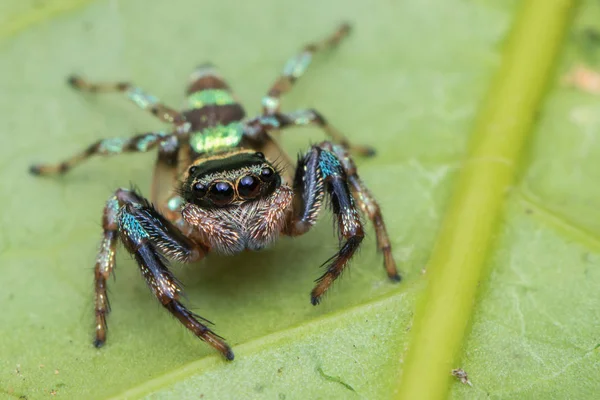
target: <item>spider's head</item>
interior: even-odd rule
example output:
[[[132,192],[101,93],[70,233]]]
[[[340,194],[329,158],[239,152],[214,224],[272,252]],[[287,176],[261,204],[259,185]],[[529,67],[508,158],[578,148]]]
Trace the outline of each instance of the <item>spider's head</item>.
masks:
[[[267,197],[281,186],[281,176],[277,170],[265,157],[263,153],[245,150],[232,152],[216,154],[206,158],[199,158],[190,166],[182,184],[181,191],[182,196],[186,202],[194,204],[202,208],[219,208],[233,206]]]

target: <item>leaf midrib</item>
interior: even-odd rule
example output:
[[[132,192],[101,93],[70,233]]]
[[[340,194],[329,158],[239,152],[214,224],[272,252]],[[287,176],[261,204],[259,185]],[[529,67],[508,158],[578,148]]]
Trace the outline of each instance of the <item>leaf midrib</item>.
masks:
[[[450,205],[447,210],[429,265],[428,283],[415,314],[414,326],[397,395],[400,399],[442,399],[447,395],[450,370],[460,351],[474,307],[475,297],[482,280],[485,266],[492,248],[493,236],[498,230],[508,192],[516,176],[516,168],[520,166],[525,140],[533,131],[536,111],[542,102],[568,25],[575,0],[529,0],[523,4],[503,55],[503,60],[486,102],[479,111],[479,117],[470,140],[470,151],[459,176]]]

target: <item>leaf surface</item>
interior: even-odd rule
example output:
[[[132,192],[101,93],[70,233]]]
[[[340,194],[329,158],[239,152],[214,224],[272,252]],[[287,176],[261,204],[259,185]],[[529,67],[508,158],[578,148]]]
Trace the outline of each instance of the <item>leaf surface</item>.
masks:
[[[12,0],[0,4],[0,129],[7,144],[0,149],[0,174],[3,184],[0,248],[0,338],[0,397],[61,398],[153,397],[252,398],[387,398],[397,384],[418,295],[424,291],[422,272],[426,267],[466,149],[478,108],[499,65],[505,39],[517,11],[517,1],[437,0],[376,3],[367,1],[239,2],[205,1],[148,2],[143,0],[27,2]],[[237,360],[228,364],[169,317],[151,296],[132,259],[120,250],[115,281],[110,282],[111,313],[108,344],[100,350],[92,348],[92,279],[103,204],[114,189],[134,183],[148,194],[154,154],[134,155],[92,160],[61,178],[39,179],[26,174],[31,162],[58,161],[98,139],[164,128],[118,95],[84,96],[67,88],[64,77],[75,72],[97,80],[129,79],[174,107],[180,105],[188,73],[199,63],[214,62],[252,114],[259,111],[260,99],[287,60],[307,42],[329,33],[342,20],[352,21],[356,31],[335,51],[318,56],[283,104],[287,110],[314,106],[354,141],[371,144],[379,150],[377,158],[358,160],[359,172],[381,204],[399,265],[406,279],[400,286],[387,282],[371,228],[358,257],[318,308],[309,304],[309,292],[320,273],[318,266],[335,252],[337,243],[327,216],[305,237],[280,240],[271,250],[232,257],[212,256],[197,265],[173,265],[194,311],[216,323],[215,328],[234,348]],[[463,365],[475,387],[454,383],[451,394],[457,398],[566,397],[567,393],[585,394],[598,387],[599,352],[597,290],[600,285],[600,215],[596,208],[599,146],[595,139],[600,103],[595,97],[559,86],[559,78],[547,99],[489,258],[491,276],[479,292],[471,335],[465,343]],[[580,9],[559,73],[565,73],[575,62],[595,60],[596,46],[584,31],[591,26],[599,29],[597,5],[590,2]],[[281,135],[286,149],[293,155],[323,137],[317,129],[296,129]]]

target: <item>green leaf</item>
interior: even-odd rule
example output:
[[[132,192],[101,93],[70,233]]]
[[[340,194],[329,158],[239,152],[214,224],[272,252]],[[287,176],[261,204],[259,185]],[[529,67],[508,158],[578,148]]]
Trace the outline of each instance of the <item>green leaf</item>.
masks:
[[[53,393],[64,398],[150,397],[163,398],[390,398],[398,385],[419,296],[426,292],[425,270],[460,172],[475,119],[500,64],[504,43],[519,8],[517,1],[467,0],[433,0],[373,3],[368,1],[238,2],[59,1],[45,2],[9,0],[0,4],[0,129],[6,139],[0,154],[3,188],[0,245],[0,398],[49,398]],[[195,311],[209,319],[234,348],[237,359],[229,364],[184,329],[155,302],[132,259],[119,250],[116,281],[109,283],[112,309],[107,346],[99,350],[92,347],[92,282],[102,206],[114,189],[134,183],[148,194],[154,154],[92,160],[61,178],[35,178],[26,173],[31,162],[61,160],[101,137],[124,136],[162,126],[117,95],[83,96],[65,86],[65,77],[74,72],[99,80],[129,79],[173,106],[180,105],[187,76],[195,65],[209,60],[216,64],[252,114],[259,111],[260,99],[283,65],[304,43],[329,33],[340,20],[351,20],[356,30],[337,50],[316,57],[308,72],[284,101],[284,109],[315,107],[354,141],[372,144],[379,150],[377,158],[358,160],[359,172],[380,203],[405,281],[398,286],[387,281],[370,227],[360,255],[318,308],[310,305],[308,296],[320,264],[334,252],[337,244],[327,217],[310,233],[294,240],[283,238],[271,250],[232,257],[211,256],[195,266],[173,266]],[[493,245],[483,256],[490,273],[482,276],[472,326],[457,366],[466,370],[474,387],[455,382],[449,387],[454,398],[589,398],[598,388],[600,310],[596,296],[600,281],[600,214],[597,210],[600,144],[595,140],[600,102],[596,97],[560,86],[560,76],[580,61],[594,62],[598,51],[587,29],[599,29],[600,6],[589,0],[578,11],[577,23],[566,40],[568,49],[542,109],[498,225],[490,235]],[[281,135],[286,149],[293,155],[323,136],[317,129],[297,129]]]
[[[473,307],[475,296],[479,286],[507,194],[514,180],[524,144],[532,128],[535,116],[549,78],[571,15],[572,1],[531,0],[524,3],[505,49],[497,80],[480,112],[450,205],[447,210],[429,265],[428,286],[417,309],[399,396],[406,399],[418,398],[427,399],[443,398],[447,391],[448,371],[453,369]]]

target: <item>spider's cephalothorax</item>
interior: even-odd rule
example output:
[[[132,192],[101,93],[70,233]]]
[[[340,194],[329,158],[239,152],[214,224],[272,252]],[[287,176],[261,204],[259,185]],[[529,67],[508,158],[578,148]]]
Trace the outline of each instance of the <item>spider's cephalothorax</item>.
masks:
[[[189,224],[196,227],[204,242],[217,252],[227,254],[235,254],[245,249],[259,250],[277,239],[286,221],[286,214],[292,202],[293,190],[286,184],[282,184],[281,177],[272,164],[267,161],[263,153],[252,151],[242,150],[218,154],[205,159],[200,158],[189,168],[181,189],[181,195],[186,204],[182,211],[183,219]]]
[[[305,234],[315,223],[327,193],[339,228],[340,250],[326,262],[326,269],[311,292],[311,302],[315,306],[343,270],[363,239],[364,233],[358,208],[374,223],[378,247],[384,257],[384,266],[390,279],[400,281],[392,254],[390,243],[379,207],[359,177],[349,151],[370,157],[374,152],[370,147],[354,145],[328,124],[320,113],[311,109],[285,113],[280,111],[280,98],[305,71],[317,50],[335,46],[350,30],[344,23],[332,36],[321,42],[305,46],[301,53],[289,60],[281,74],[262,101],[263,114],[249,119],[225,82],[210,65],[200,66],[190,77],[186,111],[179,112],[160,103],[157,98],[128,83],[92,84],[78,77],[71,77],[68,82],[77,89],[92,92],[122,91],[136,104],[172,126],[171,131],[151,132],[132,137],[99,140],[80,153],[58,164],[31,166],[31,172],[37,175],[61,174],[93,155],[114,155],[126,152],[143,152],[158,149],[150,202],[133,190],[119,189],[107,200],[102,219],[103,236],[95,267],[95,346],[101,347],[106,339],[106,317],[109,311],[106,282],[115,267],[115,248],[119,239],[137,262],[146,281],[161,304],[197,336],[217,349],[228,359],[233,359],[233,353],[225,341],[206,326],[206,320],[192,313],[180,302],[181,288],[168,268],[166,258],[188,263],[199,260],[210,252],[229,254],[264,248],[282,235],[295,236]],[[294,165],[271,136],[270,132],[300,125],[318,125],[333,139],[313,146]]]

